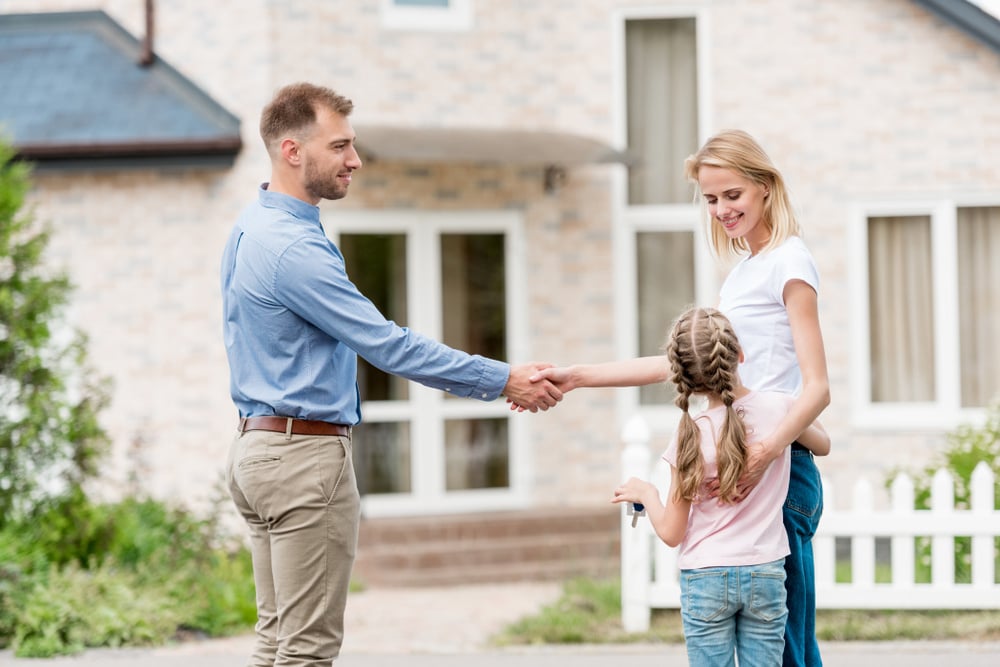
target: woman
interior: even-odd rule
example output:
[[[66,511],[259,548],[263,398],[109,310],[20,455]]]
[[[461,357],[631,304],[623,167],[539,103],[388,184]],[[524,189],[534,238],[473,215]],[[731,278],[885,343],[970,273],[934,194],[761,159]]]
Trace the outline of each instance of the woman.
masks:
[[[792,552],[785,561],[788,608],[783,664],[787,667],[822,665],[815,633],[815,593],[812,539],[822,511],[822,486],[812,453],[795,441],[830,403],[829,383],[818,313],[818,271],[802,239],[782,175],[758,143],[746,132],[730,129],[716,134],[685,162],[685,175],[696,185],[705,206],[710,242],[715,254],[722,259],[738,258],[720,290],[719,309],[730,319],[746,357],[739,370],[745,386],[758,391],[780,391],[797,396],[787,414],[770,433],[749,444],[747,468],[739,487],[742,498],[759,482],[766,468],[792,444],[789,490],[782,514]],[[564,392],[583,386],[632,386],[666,381],[666,358],[659,356],[602,364],[546,369],[533,377],[555,381]]]

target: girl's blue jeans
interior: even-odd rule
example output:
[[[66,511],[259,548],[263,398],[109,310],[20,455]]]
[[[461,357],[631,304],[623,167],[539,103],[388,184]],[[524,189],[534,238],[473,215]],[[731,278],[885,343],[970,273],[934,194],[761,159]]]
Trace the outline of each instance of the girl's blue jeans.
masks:
[[[780,559],[759,565],[727,567],[714,567],[680,571],[682,619],[690,667],[735,667],[737,655],[740,667],[775,667],[781,663],[787,614],[784,562]]]
[[[790,545],[790,553],[785,562],[788,613],[782,667],[821,667],[822,663],[815,631],[815,613],[816,607],[814,565],[812,539],[822,514],[823,504],[821,478],[812,454],[798,443],[793,443],[791,453],[791,471],[788,495],[783,510],[783,518]]]

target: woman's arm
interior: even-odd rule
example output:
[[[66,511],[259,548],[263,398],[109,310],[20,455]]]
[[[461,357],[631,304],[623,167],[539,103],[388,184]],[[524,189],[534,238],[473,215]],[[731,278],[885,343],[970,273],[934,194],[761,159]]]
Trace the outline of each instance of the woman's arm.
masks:
[[[808,427],[798,436],[797,441],[808,449],[816,456],[825,456],[829,454],[831,449],[831,440],[821,423],[817,420]]]
[[[671,465],[671,486],[668,492],[666,505],[662,503],[656,487],[649,482],[633,477],[615,490],[612,503],[629,502],[640,503],[644,506],[652,526],[658,537],[670,547],[676,547],[682,542],[686,531],[691,502],[686,500],[674,501],[674,482],[677,478],[677,469]]]
[[[531,376],[532,381],[548,380],[558,387],[564,393],[573,389],[583,387],[623,387],[647,385],[666,382],[668,375],[669,363],[665,355],[659,355],[597,364],[576,364],[571,366],[547,368]]]

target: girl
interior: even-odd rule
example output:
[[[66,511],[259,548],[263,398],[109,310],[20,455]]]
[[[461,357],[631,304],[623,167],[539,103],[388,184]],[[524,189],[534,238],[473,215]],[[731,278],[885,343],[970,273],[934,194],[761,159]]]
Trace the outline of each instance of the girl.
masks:
[[[769,463],[780,456],[820,414],[829,402],[829,384],[818,312],[818,271],[802,239],[782,176],[760,145],[746,132],[728,129],[717,134],[685,162],[685,175],[696,184],[706,208],[709,237],[715,254],[721,258],[739,258],[720,290],[719,309],[729,317],[747,358],[740,368],[743,381],[752,389],[782,391],[797,397],[787,414],[771,432],[758,432],[751,438],[746,467],[737,498],[759,482]],[[783,663],[784,667],[820,667],[822,662],[815,636],[815,591],[811,540],[823,509],[820,475],[810,452],[798,442],[791,447],[791,476],[783,516],[792,551],[785,562],[789,610]],[[606,364],[547,369],[533,377],[558,382],[564,392],[580,386],[626,386],[664,381],[666,368],[662,357],[648,357]]]
[[[740,502],[739,482],[747,466],[746,438],[756,432],[767,432],[776,427],[792,406],[793,398],[780,392],[752,392],[741,384],[737,368],[743,357],[735,332],[727,319],[717,309],[688,309],[675,323],[666,348],[672,381],[677,389],[676,404],[682,411],[680,424],[663,457],[671,466],[671,482],[665,507],[652,483],[633,478],[615,490],[613,502],[643,503],[656,534],[671,547],[680,545],[679,557],[682,617],[690,666],[724,667],[729,665],[773,667],[781,662],[787,613],[784,562],[789,549],[780,509],[788,488],[790,457],[788,450],[765,468],[755,488]],[[826,454],[830,442],[821,428],[815,425],[802,434],[816,453]],[[706,396],[709,407],[694,419],[688,411],[692,394]],[[718,499],[711,498],[708,482],[716,478]]]

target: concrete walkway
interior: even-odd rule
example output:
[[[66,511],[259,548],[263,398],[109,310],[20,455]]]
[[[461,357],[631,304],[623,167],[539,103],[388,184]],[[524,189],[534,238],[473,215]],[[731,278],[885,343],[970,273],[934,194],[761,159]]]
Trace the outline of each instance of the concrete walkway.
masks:
[[[355,594],[349,599],[343,653],[335,665],[347,667],[544,667],[564,665],[575,667],[603,667],[628,661],[629,667],[682,667],[687,664],[683,646],[655,645],[604,645],[489,648],[488,639],[510,623],[536,611],[559,598],[562,588],[556,584],[510,584],[502,585],[415,589],[378,589]],[[0,652],[1,667],[245,667],[253,639],[249,635],[228,639],[189,643],[152,649],[90,650],[79,656],[51,659],[14,659],[9,652]],[[965,667],[993,667],[1000,664],[1000,642],[905,642],[859,643],[826,643],[822,645],[825,667],[938,667],[947,664]]]

